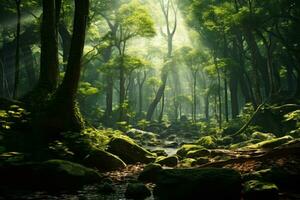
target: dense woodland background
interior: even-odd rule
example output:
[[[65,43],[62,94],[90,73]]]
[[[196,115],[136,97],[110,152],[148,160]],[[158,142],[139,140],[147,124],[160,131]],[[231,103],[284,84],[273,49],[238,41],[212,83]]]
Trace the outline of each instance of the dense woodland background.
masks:
[[[205,165],[213,167],[245,163],[241,166],[233,165],[241,173],[259,170],[247,168],[247,159],[256,162],[261,159],[290,155],[288,162],[298,160],[300,128],[300,1],[290,0],[155,0],[0,0],[0,154],[0,161],[12,158],[23,163],[28,161],[41,162],[52,159],[61,159],[79,163],[103,171],[117,170],[130,164],[155,162],[161,164],[179,149],[168,165],[183,167]],[[166,199],[165,191],[161,189],[161,199]],[[156,151],[160,147],[169,152]],[[130,145],[134,145],[133,152]]]

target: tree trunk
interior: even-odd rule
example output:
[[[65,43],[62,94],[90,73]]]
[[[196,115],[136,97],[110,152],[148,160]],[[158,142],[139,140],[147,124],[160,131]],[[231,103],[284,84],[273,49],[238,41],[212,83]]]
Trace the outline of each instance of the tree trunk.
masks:
[[[83,121],[80,113],[77,107],[76,102],[76,95],[80,78],[82,56],[84,47],[85,39],[85,34],[88,15],[89,5],[89,0],[75,0],[75,13],[74,18],[73,33],[71,43],[70,53],[67,67],[65,76],[61,85],[57,91],[56,96],[54,100],[55,105],[58,106],[60,113],[56,113],[57,120],[57,124],[60,132],[63,131],[80,131],[83,127]]]
[[[70,48],[71,42],[71,37],[72,37],[68,30],[67,29],[66,25],[62,23],[60,23],[59,26],[59,33],[61,37],[62,41],[63,57],[63,61],[64,67],[66,70],[67,64],[67,63],[69,55]]]
[[[163,71],[162,74],[162,79],[161,77],[162,83],[159,88],[156,94],[156,96],[154,100],[153,100],[149,106],[147,113],[146,118],[148,121],[151,121],[155,110],[162,97],[163,96],[167,81],[168,73]]]
[[[17,14],[17,23],[16,40],[16,51],[15,68],[14,87],[13,94],[13,98],[16,99],[18,95],[19,76],[20,68],[20,33],[21,17],[21,13],[20,8],[21,0],[16,0]]]
[[[238,96],[238,80],[236,76],[234,76],[230,78],[229,89],[230,87],[231,103],[231,110],[233,120],[235,118],[236,118],[239,113]],[[247,92],[246,90],[245,92]]]
[[[21,47],[22,52],[25,59],[24,61],[26,74],[28,79],[28,84],[29,82],[31,87],[32,87],[36,84],[37,80],[36,73],[34,67],[34,58],[33,53],[30,46],[28,45]]]
[[[225,71],[224,86],[224,96],[225,116],[226,122],[230,121],[229,120],[228,104],[228,85],[227,87],[228,83],[227,85],[226,71]]]
[[[44,90],[48,92],[53,92],[57,88],[59,68],[58,67],[58,51],[57,30],[56,15],[55,0],[43,0],[43,13],[41,29],[41,63],[40,74],[39,87]]]
[[[125,117],[124,108],[125,104],[124,106],[126,96],[125,81],[125,73],[123,65],[123,59],[121,62],[119,78],[119,87],[120,91],[119,96],[119,121],[123,121]]]

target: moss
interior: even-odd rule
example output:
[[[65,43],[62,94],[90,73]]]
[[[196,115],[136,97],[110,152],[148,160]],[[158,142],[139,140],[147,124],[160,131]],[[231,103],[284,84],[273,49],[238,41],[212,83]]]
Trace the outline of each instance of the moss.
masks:
[[[270,199],[275,200],[279,198],[278,194],[279,192],[278,187],[273,183],[267,182],[263,182],[256,180],[252,180],[247,182],[244,184],[244,199],[247,200],[259,200]]]
[[[196,143],[204,147],[209,148],[214,148],[216,146],[215,143],[215,139],[211,136],[203,136],[205,137],[201,137]]]
[[[182,160],[181,160],[179,164],[179,166],[185,168],[189,168],[196,165],[196,159],[190,158],[186,158]]]
[[[156,161],[158,163],[165,166],[172,167],[176,166],[178,163],[178,157],[176,156],[171,156],[167,157],[161,156],[157,158]]]
[[[269,140],[274,138],[276,136],[271,133],[265,133],[257,131],[255,132],[250,136],[254,139],[265,140]]]
[[[178,156],[182,157],[186,157],[187,153],[190,151],[202,149],[206,149],[204,147],[196,144],[183,144],[185,145],[181,146],[176,153]]]
[[[149,163],[155,161],[156,157],[156,155],[150,152],[138,145],[132,140],[122,137],[113,137],[108,144],[108,148],[107,151],[112,153],[116,155],[122,159],[126,164],[133,164],[138,162],[143,163]]]
[[[286,143],[287,142],[293,140],[293,137],[289,136],[283,136],[285,137],[271,139],[266,141],[261,142],[253,145],[248,146],[248,148],[256,149],[260,148],[271,149],[269,148],[274,148]]]
[[[186,156],[189,158],[196,158],[205,156],[209,156],[210,155],[210,151],[206,149],[196,149],[198,150],[193,150],[188,152]]]

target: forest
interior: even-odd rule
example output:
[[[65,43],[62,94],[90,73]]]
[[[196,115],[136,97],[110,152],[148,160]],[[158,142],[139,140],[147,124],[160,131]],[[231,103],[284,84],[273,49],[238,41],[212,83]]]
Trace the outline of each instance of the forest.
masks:
[[[143,200],[300,200],[299,182],[300,177],[300,1],[295,0],[0,0],[0,200],[58,199],[63,200]]]

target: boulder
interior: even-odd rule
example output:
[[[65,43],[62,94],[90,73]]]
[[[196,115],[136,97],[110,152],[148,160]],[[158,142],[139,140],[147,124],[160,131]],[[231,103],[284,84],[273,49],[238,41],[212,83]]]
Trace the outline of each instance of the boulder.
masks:
[[[185,144],[181,146],[176,153],[179,156],[183,158],[186,157],[187,153],[190,151],[202,149],[206,149],[205,148],[199,145],[193,144]]]
[[[274,183],[264,182],[263,182],[256,180],[252,180],[247,182],[244,184],[244,195],[243,195],[245,200],[264,200],[268,199],[273,200],[278,200],[279,198],[279,191],[277,187]]]
[[[156,181],[157,175],[162,169],[162,166],[159,164],[155,163],[151,163],[151,164],[146,165],[144,169],[140,174],[138,178],[138,180],[145,182],[152,182]]]
[[[206,149],[199,149],[197,150],[189,151],[186,156],[188,158],[196,158],[208,156],[210,155],[210,151]]]
[[[173,167],[177,166],[178,162],[178,157],[176,156],[170,156],[168,157],[160,157],[155,161],[159,164],[163,166],[172,167]]]
[[[61,160],[51,160],[40,163],[33,163],[11,164],[4,165],[0,166],[0,174],[1,184],[5,184],[3,186],[24,189],[31,189],[54,190],[71,190],[76,189],[88,184],[92,184],[101,181],[102,177],[95,171],[93,169],[87,168],[79,164],[67,161]]]
[[[183,200],[205,199],[216,200],[241,200],[241,178],[240,174],[236,171],[231,169],[209,168],[203,168],[201,169],[169,169],[161,170],[157,176],[157,180],[155,182],[156,186],[154,189],[154,195],[159,198],[157,199],[164,200],[170,199],[175,200]]]
[[[145,184],[141,183],[129,183],[126,190],[125,195],[126,198],[128,199],[141,200],[146,198],[150,196],[151,196],[151,192],[147,186]]]
[[[158,150],[152,150],[151,152],[156,154],[158,156],[168,156],[168,155],[165,150],[161,149],[156,149]]]
[[[201,165],[209,163],[211,161],[206,157],[200,157],[199,159],[198,157],[194,163],[196,165]]]
[[[115,137],[116,138],[112,138],[108,144],[108,148],[107,151],[118,156],[120,158],[127,164],[143,163],[147,163],[154,162],[156,158],[154,154],[150,152],[138,145],[134,142],[128,139]]]
[[[104,172],[108,171],[112,171],[120,169],[126,167],[126,165],[121,159],[114,155],[108,152],[98,149],[96,150],[94,150],[85,158],[84,163],[86,166],[98,168],[97,169],[100,171]]]

